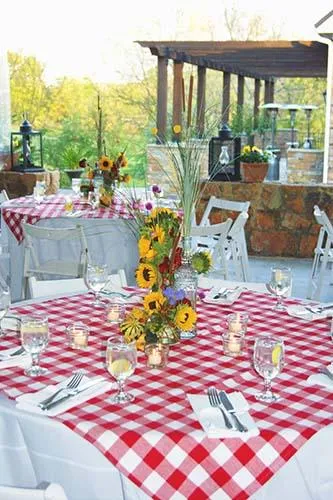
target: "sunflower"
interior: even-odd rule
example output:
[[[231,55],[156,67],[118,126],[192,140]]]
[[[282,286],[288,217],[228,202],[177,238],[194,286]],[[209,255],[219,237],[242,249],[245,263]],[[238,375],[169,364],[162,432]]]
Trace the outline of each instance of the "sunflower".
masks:
[[[151,247],[151,240],[148,239],[143,236],[139,240],[138,244],[139,254],[140,258],[145,258],[149,260],[153,259],[156,255],[156,251]]]
[[[145,263],[140,263],[136,271],[136,279],[137,283],[140,288],[150,288],[156,283],[157,279],[157,274],[155,269],[152,265]]]
[[[251,153],[251,146],[247,145],[245,147],[244,145],[242,152],[243,154],[250,153]]]
[[[152,135],[156,136],[158,134],[158,130],[157,127],[152,127],[151,131]]]
[[[173,131],[175,134],[179,134],[180,133],[182,129],[181,125],[177,124],[173,126]]]
[[[153,228],[152,236],[152,240],[153,239],[157,240],[159,244],[163,244],[165,240],[165,232],[162,227],[158,224]]]
[[[131,176],[129,174],[125,174],[123,177],[123,182],[128,183],[131,181]]]
[[[176,312],[175,319],[175,323],[177,327],[184,331],[187,331],[192,329],[196,322],[197,316],[196,312],[190,306],[186,304],[181,304],[183,305],[178,306]]]
[[[144,308],[148,313],[150,315],[157,311],[159,311],[161,308],[166,299],[165,298],[162,293],[163,292],[157,291],[159,292],[152,292],[150,293],[145,297],[143,302]]]
[[[108,158],[110,157],[103,155],[99,160],[99,168],[103,171],[108,171],[112,168],[113,164],[113,161]]]

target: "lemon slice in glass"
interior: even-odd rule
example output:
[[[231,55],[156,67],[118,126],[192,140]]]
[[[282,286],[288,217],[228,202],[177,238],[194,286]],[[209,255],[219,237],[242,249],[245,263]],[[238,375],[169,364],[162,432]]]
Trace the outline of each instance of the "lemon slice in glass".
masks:
[[[113,375],[113,376],[118,377],[119,375],[123,375],[132,370],[132,364],[126,359],[118,359],[114,361],[113,361],[111,365],[110,370]]]
[[[279,364],[282,352],[282,349],[280,345],[276,345],[273,350],[272,353],[272,362],[274,366],[277,366]]]

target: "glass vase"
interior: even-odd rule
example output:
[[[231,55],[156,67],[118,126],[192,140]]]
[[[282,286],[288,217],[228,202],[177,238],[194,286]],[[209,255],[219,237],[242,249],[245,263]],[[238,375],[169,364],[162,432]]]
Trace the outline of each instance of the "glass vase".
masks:
[[[182,238],[182,262],[180,267],[175,272],[175,282],[174,286],[176,290],[183,290],[185,294],[185,298],[189,300],[194,311],[196,310],[196,304],[198,281],[198,272],[193,268],[191,263],[192,259],[192,239],[189,235]],[[196,323],[190,330],[185,331],[180,330],[180,340],[190,339],[195,337],[197,333]]]

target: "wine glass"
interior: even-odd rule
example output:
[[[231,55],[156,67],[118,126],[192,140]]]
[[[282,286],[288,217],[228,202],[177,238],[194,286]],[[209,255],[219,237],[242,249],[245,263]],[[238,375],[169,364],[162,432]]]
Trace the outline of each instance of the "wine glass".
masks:
[[[32,363],[30,367],[25,370],[25,374],[32,377],[43,375],[48,371],[46,368],[42,368],[39,363],[40,355],[45,349],[48,344],[49,335],[48,318],[46,315],[35,315],[21,316],[21,342],[25,351],[31,355]]]
[[[273,267],[271,270],[271,278],[269,283],[267,286],[270,292],[277,296],[277,302],[273,309],[283,311],[285,307],[282,303],[283,297],[287,295],[290,292],[292,284],[291,275],[291,269],[288,267]]]
[[[94,295],[94,305],[98,306],[102,305],[99,299],[99,294],[104,287],[108,280],[108,269],[106,264],[99,264],[91,263],[87,265],[86,276],[85,275],[86,280],[86,284],[88,288]]]
[[[118,384],[118,393],[111,398],[112,403],[127,403],[134,400],[134,396],[131,394],[124,391],[125,380],[134,373],[137,361],[136,341],[129,343],[125,343],[122,337],[114,336],[107,339],[106,358],[106,366],[108,371],[116,380]]]
[[[277,376],[282,370],[284,358],[284,345],[283,340],[270,336],[260,336],[255,341],[253,359],[254,363],[254,367],[258,374],[264,378],[264,391],[255,395],[256,399],[263,402],[270,403],[278,400],[279,396],[271,391],[271,380]]]
[[[8,311],[11,302],[10,291],[9,287],[1,286],[0,289],[0,337],[4,336],[5,334],[1,326],[2,319],[4,318]]]
[[[81,180],[80,178],[73,178],[72,181],[71,186],[75,196],[77,198],[80,192]]]

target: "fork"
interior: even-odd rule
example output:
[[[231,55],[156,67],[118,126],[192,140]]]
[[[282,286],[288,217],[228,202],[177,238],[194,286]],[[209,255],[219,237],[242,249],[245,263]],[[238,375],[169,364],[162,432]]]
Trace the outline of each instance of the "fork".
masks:
[[[77,388],[81,381],[83,377],[84,373],[81,371],[74,373],[72,377],[69,381],[66,386],[61,388],[58,390],[53,394],[39,403],[38,402],[38,407],[42,408],[40,409],[45,409],[56,397],[59,394],[63,391],[65,391],[69,389],[73,389]]]
[[[24,349],[25,348],[21,347],[19,348],[10,354],[8,355],[4,355],[0,353],[0,359],[5,359],[18,356],[24,353]]]
[[[329,378],[329,379],[333,381],[333,373],[326,367],[320,367],[318,371],[319,371],[319,373],[323,374]]]
[[[209,402],[212,407],[218,408],[221,412],[224,419],[225,425],[228,429],[234,429],[234,427],[228,418],[222,407],[219,404],[217,391],[215,387],[210,387],[207,392],[208,394]]]

